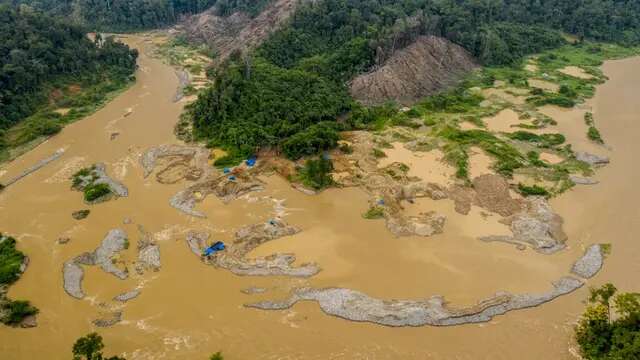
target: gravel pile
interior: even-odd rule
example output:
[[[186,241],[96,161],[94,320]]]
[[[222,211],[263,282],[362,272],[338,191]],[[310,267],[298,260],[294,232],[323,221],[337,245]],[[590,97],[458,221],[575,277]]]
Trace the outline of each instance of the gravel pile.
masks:
[[[126,302],[135,298],[140,295],[141,291],[137,289],[135,290],[130,291],[120,294],[113,298],[113,300],[121,302]]]
[[[577,160],[585,162],[592,166],[608,164],[609,162],[609,158],[605,156],[601,156],[581,151],[579,151],[575,153],[575,155]]]
[[[528,197],[523,210],[503,221],[509,225],[513,235],[511,236],[489,236],[481,237],[480,240],[489,242],[496,241],[511,243],[518,245],[528,245],[540,253],[549,254],[554,253],[564,248],[567,237],[562,228],[563,224],[563,219],[553,211],[547,201],[544,197]]]
[[[604,258],[601,245],[595,244],[589,247],[581,258],[575,262],[571,269],[572,273],[582,278],[587,279],[592,277],[602,268],[603,264]]]
[[[553,283],[552,289],[547,292],[539,294],[528,294],[514,295],[506,292],[498,293],[491,298],[481,301],[474,306],[462,309],[454,309],[449,307],[442,296],[434,296],[425,300],[383,300],[370,297],[363,293],[354,290],[338,288],[318,289],[304,288],[295,290],[290,298],[279,302],[267,301],[244,305],[248,307],[266,310],[280,310],[289,308],[299,301],[304,300],[317,302],[325,313],[352,321],[369,322],[394,327],[431,325],[432,326],[446,326],[485,322],[489,321],[494,317],[511,311],[538,306],[577,289],[583,285],[582,281],[569,277],[564,277]]]
[[[82,299],[85,295],[82,289],[82,282],[84,275],[84,271],[81,265],[92,266],[99,266],[105,272],[112,274],[120,279],[126,279],[129,272],[125,269],[124,271],[115,266],[112,260],[116,254],[125,249],[127,238],[126,233],[120,229],[114,229],[109,231],[97,249],[90,253],[86,252],[64,263],[63,268],[63,288],[69,295],[77,299]]]

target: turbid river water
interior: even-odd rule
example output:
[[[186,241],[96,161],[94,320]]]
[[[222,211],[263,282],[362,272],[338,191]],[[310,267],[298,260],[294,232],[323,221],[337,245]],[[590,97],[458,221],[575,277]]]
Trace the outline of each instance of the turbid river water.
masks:
[[[444,234],[428,238],[394,238],[380,221],[364,220],[368,196],[359,189],[331,189],[317,196],[303,195],[275,176],[267,179],[267,190],[225,204],[211,196],[198,206],[209,218],[195,220],[170,207],[167,200],[186,184],[165,185],[143,178],[137,155],[150,146],[176,142],[172,131],[184,104],[171,102],[178,83],[174,69],[149,56],[149,44],[135,36],[126,40],[141,50],[137,84],[92,116],[69,126],[59,134],[5,167],[6,180],[63,147],[64,156],[0,193],[0,230],[18,238],[20,247],[32,260],[26,273],[10,290],[9,297],[31,300],[40,310],[36,329],[0,328],[0,359],[68,358],[74,340],[96,329],[91,321],[118,306],[123,312],[123,322],[101,330],[109,354],[124,354],[129,359],[203,359],[219,349],[230,359],[571,359],[571,328],[584,307],[585,288],[537,308],[508,313],[484,324],[449,327],[394,328],[351,322],[323,314],[315,303],[301,303],[286,311],[264,311],[242,307],[243,303],[282,297],[295,286],[332,286],[352,288],[380,298],[418,299],[441,293],[454,305],[470,305],[503,289],[515,293],[548,291],[550,282],[568,273],[571,263],[592,243],[612,243],[613,249],[602,270],[589,284],[611,281],[624,290],[640,290],[640,206],[640,172],[634,157],[640,153],[640,70],[640,58],[607,62],[602,69],[611,80],[598,88],[596,97],[588,102],[595,114],[598,127],[613,150],[595,149],[611,157],[612,164],[596,172],[600,185],[575,188],[551,203],[566,220],[565,229],[569,236],[568,249],[553,255],[517,250],[509,244],[478,242],[476,235],[505,231],[494,217],[483,218],[475,208],[468,217],[457,216],[450,203],[417,202],[411,211],[436,207],[450,218]],[[257,248],[251,255],[264,255],[280,251],[294,252],[299,262],[316,261],[323,271],[308,280],[279,277],[242,277],[202,264],[185,245],[185,232],[190,229],[208,229],[216,239],[230,241],[233,231],[243,225],[264,221],[283,211],[288,222],[304,230],[297,235],[276,240]],[[88,296],[82,300],[73,299],[62,290],[62,263],[82,252],[95,249],[109,229],[123,228],[135,245],[139,225],[154,234],[161,250],[162,270],[122,281],[95,269],[86,270],[84,288]],[[84,208],[81,193],[71,190],[68,178],[75,168],[105,161],[109,172],[129,187],[129,197],[92,206],[90,216],[81,222],[73,219],[70,212]],[[139,285],[142,295],[123,305],[115,305],[111,298]],[[270,289],[266,294],[247,295],[239,291],[253,285]],[[576,117],[574,113],[554,110],[557,122]],[[135,257],[135,246],[123,253],[125,260]],[[56,244],[59,237],[71,237],[69,244]],[[121,133],[114,141],[109,138],[113,131]]]

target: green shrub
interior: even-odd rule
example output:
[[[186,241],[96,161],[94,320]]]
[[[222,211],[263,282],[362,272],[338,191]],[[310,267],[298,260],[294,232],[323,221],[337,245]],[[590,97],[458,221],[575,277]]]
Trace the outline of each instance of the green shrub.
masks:
[[[231,148],[226,155],[220,157],[215,159],[213,165],[219,168],[228,167],[232,167],[241,164],[243,160],[247,159],[251,155],[251,151],[248,149],[244,149],[244,150],[236,148]]]
[[[221,352],[216,352],[210,356],[209,360],[224,360],[224,358]]]
[[[84,189],[84,201],[91,202],[103,197],[104,196],[111,194],[111,190],[107,184],[91,184]]]
[[[535,184],[531,186],[528,186],[521,183],[518,184],[518,189],[521,194],[525,196],[547,196],[550,194],[549,193],[545,188]]]
[[[458,113],[468,112],[477,108],[484,99],[480,94],[467,91],[463,88],[459,88],[449,92],[438,94],[428,97],[421,102],[419,105],[427,110],[435,112]]]
[[[593,126],[594,124],[594,120],[593,113],[589,112],[586,112],[584,116],[585,124],[588,126]]]
[[[588,129],[587,135],[590,140],[600,143],[604,143],[604,142],[599,131],[593,126],[590,126]]]
[[[520,130],[513,133],[508,134],[508,137],[515,140],[530,142],[538,144],[541,147],[547,148],[563,144],[566,140],[565,136],[559,133],[553,134],[551,133],[539,135],[529,132]]]
[[[468,175],[468,156],[465,149],[470,146],[475,145],[479,146],[487,153],[492,156],[497,160],[493,167],[500,173],[506,176],[511,176],[514,170],[523,166],[527,162],[525,157],[514,147],[491,133],[484,130],[462,130],[448,126],[440,131],[438,135],[450,142],[445,148],[445,152],[449,161],[454,161],[458,168],[459,173],[458,178],[466,178]]]
[[[362,216],[366,219],[378,219],[384,217],[384,210],[382,207],[378,206],[372,206]]]
[[[29,301],[15,300],[17,301],[8,300],[3,306],[4,311],[6,312],[6,316],[2,318],[2,322],[8,325],[13,326],[18,324],[27,317],[34,315],[38,313],[38,309],[32,306]]]
[[[334,182],[331,173],[333,170],[333,166],[331,160],[322,156],[315,159],[310,159],[306,161],[304,166],[299,173],[299,177],[305,186],[318,190],[328,187],[334,184]]]
[[[377,148],[373,148],[372,151],[372,155],[376,158],[383,158],[387,156],[385,152]]]
[[[0,234],[0,285],[9,285],[16,281],[20,275],[20,268],[24,260],[24,254],[16,249],[16,240],[11,237],[7,237]]]

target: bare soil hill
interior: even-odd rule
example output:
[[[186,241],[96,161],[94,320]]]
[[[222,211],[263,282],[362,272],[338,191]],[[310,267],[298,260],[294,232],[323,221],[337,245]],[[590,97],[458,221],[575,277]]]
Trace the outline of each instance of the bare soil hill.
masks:
[[[443,38],[432,36],[421,36],[408,46],[396,52],[380,67],[371,72],[359,76],[352,80],[350,87],[350,92],[353,97],[364,105],[377,105],[389,100],[394,100],[401,104],[408,105],[423,97],[430,95],[454,85],[461,80],[463,76],[478,66],[473,57],[461,47]]]

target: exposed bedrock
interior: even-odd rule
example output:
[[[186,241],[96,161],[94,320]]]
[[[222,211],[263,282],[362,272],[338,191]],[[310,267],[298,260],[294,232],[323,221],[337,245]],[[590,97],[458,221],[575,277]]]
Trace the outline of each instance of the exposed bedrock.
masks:
[[[187,243],[193,253],[199,256],[204,263],[210,265],[226,269],[235,274],[247,276],[278,276],[309,277],[317,274],[320,270],[316,263],[307,263],[294,267],[295,258],[294,254],[274,254],[269,256],[252,259],[247,259],[245,255],[263,243],[282,237],[293,235],[300,231],[295,227],[287,225],[283,220],[275,219],[268,222],[246,226],[236,232],[234,241],[226,246],[225,250],[208,257],[201,256],[208,245],[209,233],[190,231],[186,236]]]
[[[601,244],[594,244],[589,247],[581,258],[575,262],[571,269],[572,273],[585,279],[593,277],[603,266],[604,256]]]
[[[127,240],[126,233],[120,229],[114,229],[109,231],[97,249],[90,253],[86,252],[64,263],[63,268],[63,289],[71,296],[78,299],[82,299],[85,295],[82,289],[82,282],[84,275],[84,271],[81,265],[92,266],[99,266],[102,270],[115,276],[122,280],[128,278],[128,271],[119,269],[114,263],[113,258],[121,251],[125,249]]]
[[[231,179],[229,175],[216,176],[193,185],[175,194],[170,200],[171,206],[188,215],[196,217],[205,218],[206,214],[194,209],[196,203],[204,200],[208,195],[213,194],[220,198],[223,202],[227,203],[250,192],[262,190],[264,189],[263,183],[247,173],[239,173]]]
[[[425,300],[384,300],[373,298],[363,293],[354,290],[339,288],[329,288],[323,289],[303,288],[294,290],[291,296],[283,301],[265,301],[244,305],[247,307],[268,310],[278,310],[287,309],[300,301],[314,301],[318,303],[322,311],[330,315],[353,321],[368,322],[394,327],[431,325],[436,326],[446,326],[485,322],[489,321],[494,317],[511,311],[538,306],[580,288],[584,283],[580,280],[570,277],[563,277],[552,284],[552,288],[548,292],[537,294],[512,294],[505,292],[496,293],[493,297],[481,301],[472,307],[458,309],[449,307],[442,296],[434,296]]]

